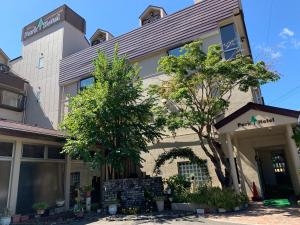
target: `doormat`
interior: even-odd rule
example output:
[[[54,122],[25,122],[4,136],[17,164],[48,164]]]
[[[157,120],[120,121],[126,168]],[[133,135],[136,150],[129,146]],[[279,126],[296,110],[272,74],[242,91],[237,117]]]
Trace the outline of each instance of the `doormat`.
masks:
[[[288,199],[267,199],[269,200],[264,200],[263,202],[264,206],[270,206],[279,207],[283,207],[290,206],[291,204]]]

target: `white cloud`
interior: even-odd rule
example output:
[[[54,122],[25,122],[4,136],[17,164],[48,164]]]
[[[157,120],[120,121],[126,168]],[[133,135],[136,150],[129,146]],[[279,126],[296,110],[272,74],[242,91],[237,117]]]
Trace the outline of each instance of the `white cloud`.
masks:
[[[282,56],[281,52],[277,51],[275,52],[271,52],[270,55],[271,59],[277,59],[281,57]]]
[[[292,40],[292,44],[295,49],[299,49],[300,47],[300,41],[294,38]]]
[[[263,58],[268,59],[274,60],[279,59],[282,55],[282,54],[279,50],[269,47],[262,46],[258,46],[258,48],[261,53]]]
[[[290,37],[294,36],[294,31],[291,30],[287,28],[283,28],[283,30],[278,34],[283,38]]]

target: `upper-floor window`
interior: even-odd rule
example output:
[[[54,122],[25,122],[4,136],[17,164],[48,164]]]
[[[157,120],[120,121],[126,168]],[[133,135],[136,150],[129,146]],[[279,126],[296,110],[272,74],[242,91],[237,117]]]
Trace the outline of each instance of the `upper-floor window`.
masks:
[[[85,88],[89,87],[95,83],[95,78],[93,77],[90,77],[80,80],[79,85],[80,91],[84,90]]]
[[[225,59],[227,60],[230,59],[235,58],[238,53],[239,53],[240,47],[238,39],[238,36],[236,32],[235,25],[232,23],[225,26],[222,26],[220,29],[221,36],[223,49]]]
[[[38,62],[38,66],[37,64],[38,69],[40,69],[44,68],[44,56],[42,52],[41,55],[39,57]]]
[[[169,50],[168,53],[168,55],[177,57],[181,55],[185,54],[186,50],[182,48],[183,46],[183,45]]]
[[[1,90],[0,88],[0,102],[1,106],[6,107],[13,108],[11,109],[21,110],[23,109],[24,97],[22,94],[20,94],[6,90]]]

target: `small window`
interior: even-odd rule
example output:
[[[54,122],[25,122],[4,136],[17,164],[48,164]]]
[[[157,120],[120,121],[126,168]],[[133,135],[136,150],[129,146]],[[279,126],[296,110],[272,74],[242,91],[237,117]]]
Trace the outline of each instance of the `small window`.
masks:
[[[34,145],[24,144],[23,147],[23,157],[30,158],[44,158],[44,145]]]
[[[238,53],[239,53],[240,49],[239,43],[235,29],[235,27],[233,23],[230,24],[222,27],[221,26],[220,31],[221,35],[222,43],[224,54],[225,59],[231,59],[235,58]]]
[[[183,45],[176,48],[172,49],[168,51],[168,55],[178,57],[181,55],[184,55],[186,51],[186,50],[182,48],[183,46]]]
[[[12,156],[13,148],[13,143],[4,142],[0,142],[0,158],[1,156],[4,157],[10,157]]]
[[[72,186],[79,187],[80,185],[80,172],[72,172],[71,174],[70,185]]]
[[[178,169],[179,175],[183,176],[188,180],[190,180],[192,176],[193,176],[196,182],[200,183],[207,182],[209,179],[209,175],[207,165],[203,165],[203,166],[196,164],[188,162],[179,162],[178,165]]]
[[[38,69],[40,69],[44,68],[44,57],[42,53],[38,60]]]
[[[60,152],[63,150],[62,149],[61,147],[55,146],[48,146],[48,159],[65,159],[65,154]]]
[[[80,85],[79,83],[80,89],[80,91],[84,90],[85,88],[89,87],[95,83],[95,78],[93,77],[90,77],[80,80]]]
[[[24,95],[20,94],[6,90],[0,90],[1,100],[1,104],[2,106],[6,106],[10,107],[20,110],[24,109],[23,108]]]

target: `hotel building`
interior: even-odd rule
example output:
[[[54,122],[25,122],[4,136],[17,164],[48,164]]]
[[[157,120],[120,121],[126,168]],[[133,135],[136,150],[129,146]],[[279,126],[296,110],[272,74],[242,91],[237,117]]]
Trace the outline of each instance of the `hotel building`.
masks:
[[[97,50],[104,51],[108,56],[112,55],[115,44],[119,43],[119,55],[126,55],[131,63],[137,63],[141,68],[140,75],[146,88],[151,84],[156,84],[168,77],[164,74],[156,72],[159,58],[168,55],[179,55],[181,46],[194,40],[203,39],[203,51],[207,52],[209,45],[218,44],[223,47],[224,59],[230,59],[238,51],[245,55],[252,56],[244,20],[242,5],[239,0],[203,0],[170,15],[161,7],[150,6],[139,16],[140,27],[122,35],[115,37],[107,31],[98,28],[88,42],[85,36],[86,25],[85,20],[66,5],[60,7],[24,27],[22,33],[22,56],[10,61],[7,65],[11,68],[3,74],[19,81],[3,84],[3,90],[17,90],[14,102],[9,102],[13,107],[0,104],[0,175],[6,179],[0,179],[0,207],[8,206],[14,213],[29,213],[33,202],[46,201],[53,207],[56,200],[64,199],[66,209],[72,204],[72,189],[76,185],[100,184],[106,177],[105,167],[98,171],[91,171],[85,163],[70,158],[58,153],[63,144],[63,134],[57,131],[60,122],[68,111],[68,103],[71,97],[76,95],[80,90],[94,82],[92,61],[97,57]],[[293,127],[297,125],[297,119],[300,113],[296,111],[268,106],[264,104],[260,89],[256,88],[244,93],[234,89],[228,110],[216,126],[223,149],[230,162],[235,191],[246,191],[250,196],[253,181],[257,185],[260,195],[267,197],[284,188],[290,194],[300,194],[299,156],[295,142],[291,139]],[[141,169],[145,174],[152,176],[155,161],[159,154],[174,147],[190,147],[202,158],[208,158],[201,152],[196,134],[189,130],[180,130],[175,137],[167,137],[161,143],[149,146],[150,152],[142,155],[145,160]],[[198,182],[206,181],[210,177],[213,185],[219,185],[212,163],[208,159],[206,166],[201,167],[192,164],[184,159],[178,159],[163,166],[161,175],[165,178],[177,174],[189,177],[193,174]],[[136,167],[131,164],[131,170],[136,172]],[[232,45],[226,45],[230,40]],[[13,87],[18,83],[19,87]]]

